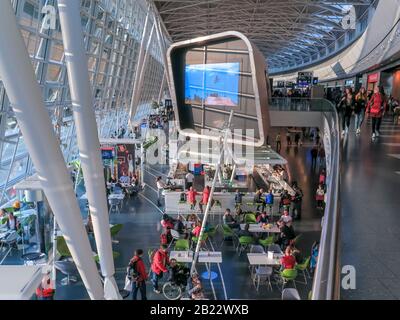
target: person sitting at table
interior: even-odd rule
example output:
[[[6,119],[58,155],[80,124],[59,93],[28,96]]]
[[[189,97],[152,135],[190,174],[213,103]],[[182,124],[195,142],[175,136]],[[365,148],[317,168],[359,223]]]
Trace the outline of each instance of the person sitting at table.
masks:
[[[192,275],[191,282],[192,287],[188,292],[192,300],[200,300],[204,299],[203,287],[200,280],[199,276],[196,272]]]
[[[191,235],[198,238],[200,236],[202,224],[201,221],[197,221],[195,228],[193,229],[191,234],[193,234]]]
[[[285,210],[283,214],[280,219],[282,221],[284,221],[289,227],[292,223],[293,219],[290,215],[288,210]]]
[[[243,230],[239,230],[237,233],[237,235],[239,238],[243,236],[253,237],[253,234],[249,231],[250,225],[249,223],[246,223]]]
[[[266,224],[270,223],[269,222],[269,220],[266,212],[264,210],[257,218],[257,223]]]
[[[191,210],[195,210],[194,209],[196,205],[196,197],[198,194],[195,189],[191,186],[189,189],[189,191],[187,193],[187,201],[190,205],[191,206]]]
[[[292,225],[287,225],[284,221],[280,221],[279,220],[278,225],[280,229],[280,234],[278,240],[275,242],[278,244],[283,248],[284,248],[289,245],[291,240],[293,240],[296,236]]]
[[[181,216],[179,216],[177,220],[175,220],[173,229],[179,233],[182,237],[186,236],[186,230],[185,226],[183,222],[183,217]]]
[[[256,210],[257,211],[259,211],[261,204],[261,211],[264,211],[265,207],[265,203],[263,197],[264,190],[261,188],[258,190],[257,190],[254,196],[254,203],[257,204],[258,204]]]
[[[282,257],[280,261],[281,265],[281,270],[292,269],[294,269],[296,264],[296,262],[295,257],[291,254],[291,250],[290,246],[288,246],[285,251],[285,253],[283,257]]]
[[[232,229],[238,229],[240,226],[233,217],[229,208],[225,211],[223,218],[223,224],[228,226]]]
[[[301,252],[298,248],[296,248],[294,243],[292,243],[289,247],[291,251],[291,255],[295,258],[297,264],[299,264],[303,263],[304,258]]]
[[[8,230],[17,231],[19,228],[19,222],[17,218],[15,217],[13,212],[9,212],[8,214],[7,227]]]

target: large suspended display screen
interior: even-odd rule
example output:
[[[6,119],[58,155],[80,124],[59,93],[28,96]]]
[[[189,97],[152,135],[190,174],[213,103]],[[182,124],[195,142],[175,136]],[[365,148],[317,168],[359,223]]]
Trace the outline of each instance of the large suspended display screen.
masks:
[[[213,106],[236,107],[239,105],[239,97],[240,63],[223,63],[186,65],[185,72],[185,103],[188,105],[203,105]]]

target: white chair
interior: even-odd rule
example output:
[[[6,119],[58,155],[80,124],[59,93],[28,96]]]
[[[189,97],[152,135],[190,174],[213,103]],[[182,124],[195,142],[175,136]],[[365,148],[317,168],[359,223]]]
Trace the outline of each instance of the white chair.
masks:
[[[260,245],[251,245],[250,248],[250,253],[265,253],[264,248]]]
[[[285,288],[282,292],[282,300],[301,300],[300,296],[297,290],[298,289],[292,288]]]
[[[120,213],[120,208],[119,208],[121,201],[118,199],[109,199],[110,208],[109,213],[110,215],[112,211],[116,211],[116,212]]]
[[[255,286],[257,291],[259,290],[259,287],[261,280],[265,280],[267,283],[269,288],[272,290],[271,278],[270,278],[273,272],[273,270],[271,267],[265,266],[258,266],[255,271],[255,276],[254,274],[253,282]]]
[[[173,239],[171,241],[168,247],[168,248],[171,247],[172,243],[177,240],[181,239],[182,237],[176,230],[172,229],[170,229],[170,232]]]
[[[273,245],[269,245],[267,251],[270,252],[270,251],[275,253],[279,253],[282,254],[282,251],[279,245],[275,244],[271,244]]]

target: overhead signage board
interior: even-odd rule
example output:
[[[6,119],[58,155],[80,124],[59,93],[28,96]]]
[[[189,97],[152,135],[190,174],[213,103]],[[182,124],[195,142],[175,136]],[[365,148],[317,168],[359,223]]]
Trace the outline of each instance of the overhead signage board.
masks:
[[[300,86],[306,86],[311,84],[313,79],[313,73],[311,72],[300,72],[298,73],[297,84]]]

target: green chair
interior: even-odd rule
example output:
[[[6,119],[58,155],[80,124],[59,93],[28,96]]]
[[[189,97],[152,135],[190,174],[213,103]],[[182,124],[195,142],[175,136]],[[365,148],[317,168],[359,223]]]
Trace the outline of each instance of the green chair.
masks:
[[[303,263],[299,264],[296,265],[295,268],[298,272],[302,272],[304,278],[304,282],[299,282],[306,285],[307,285],[307,276],[310,277],[309,273],[308,272],[308,268],[310,261],[311,257],[306,257],[308,258],[304,259]]]
[[[113,225],[110,229],[111,237],[115,237],[121,230],[123,227],[123,225],[121,224],[115,224],[117,225]]]
[[[282,282],[282,290],[280,291],[283,291],[284,287],[288,282],[292,281],[294,285],[294,286],[297,290],[295,280],[297,277],[298,273],[296,269],[286,269],[282,271],[281,270],[280,274]]]
[[[247,223],[250,224],[257,223],[256,216],[255,214],[249,213],[245,215],[245,220],[244,218],[246,225]]]
[[[233,243],[234,247],[235,246],[234,239],[236,238],[236,234],[234,232],[228,225],[222,224],[223,236],[222,243],[221,241],[220,247],[221,247],[224,241],[228,239],[231,239]]]
[[[113,257],[114,261],[116,259],[120,256],[120,253],[118,252],[113,251]],[[100,261],[99,256],[97,253],[94,257],[94,259],[98,264]]]
[[[263,246],[266,250],[268,246],[273,244],[274,242],[274,236],[272,235],[265,239],[260,239],[258,240],[259,244]]]
[[[200,240],[203,244],[204,245],[205,245],[208,238],[208,233],[204,233],[202,236],[201,240]],[[199,238],[194,236],[192,238],[192,245],[197,244],[197,243],[199,240]]]
[[[176,240],[174,248],[175,251],[189,251],[189,241],[185,239],[179,239],[177,240]]]
[[[61,257],[65,257],[68,258],[72,257],[72,256],[69,250],[66,242],[63,236],[58,236],[57,239],[57,250]]]
[[[207,232],[209,236],[209,237],[213,238],[216,234],[217,232],[217,228],[213,226],[214,227],[210,227]]]
[[[237,249],[239,255],[240,257],[241,253],[251,245],[254,244],[254,238],[251,236],[242,236],[240,237],[239,238],[239,243]]]
[[[0,220],[0,224],[3,225],[7,223],[8,219],[7,215],[6,217],[4,217]]]

